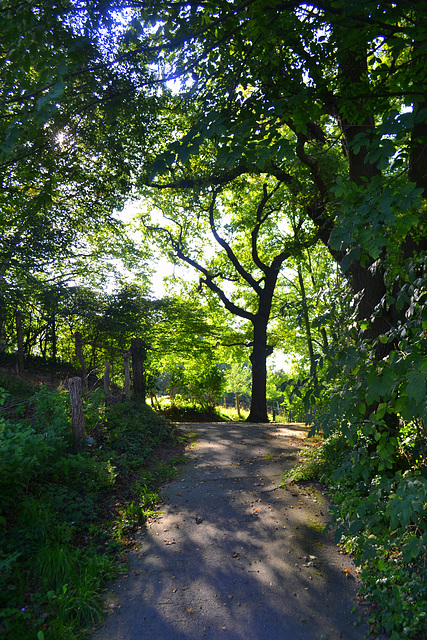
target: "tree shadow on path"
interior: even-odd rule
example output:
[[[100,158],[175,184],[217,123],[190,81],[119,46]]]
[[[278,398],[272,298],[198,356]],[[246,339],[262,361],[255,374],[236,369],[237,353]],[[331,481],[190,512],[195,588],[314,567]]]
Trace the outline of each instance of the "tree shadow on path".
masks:
[[[129,575],[111,588],[110,599],[117,604],[116,614],[108,618],[106,624],[94,637],[98,640],[137,640],[152,638],[160,640],[196,639],[200,638],[236,640],[362,640],[369,629],[358,621],[355,572],[350,559],[338,550],[331,535],[321,533],[327,518],[328,503],[321,492],[313,487],[280,486],[282,474],[294,465],[305,434],[300,428],[275,424],[255,425],[244,423],[209,424],[197,425],[198,440],[180,477],[165,487],[163,513],[140,534],[138,551],[130,553]]]

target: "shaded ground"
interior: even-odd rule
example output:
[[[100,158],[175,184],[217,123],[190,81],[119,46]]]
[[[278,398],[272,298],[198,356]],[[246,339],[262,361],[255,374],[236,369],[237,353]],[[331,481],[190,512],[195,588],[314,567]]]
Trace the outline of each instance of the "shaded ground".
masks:
[[[327,518],[328,506],[322,492],[313,487],[279,487],[283,472],[294,465],[305,434],[301,425],[253,425],[246,423],[180,424],[181,429],[197,430],[198,438],[180,477],[165,487],[163,513],[137,536],[137,550],[130,553],[129,574],[111,588],[107,601],[111,612],[104,627],[93,636],[95,640],[196,640],[200,638],[234,640],[362,640],[368,631],[367,626],[357,621],[361,613],[357,603],[355,570],[349,558],[339,552],[331,537],[321,533]]]

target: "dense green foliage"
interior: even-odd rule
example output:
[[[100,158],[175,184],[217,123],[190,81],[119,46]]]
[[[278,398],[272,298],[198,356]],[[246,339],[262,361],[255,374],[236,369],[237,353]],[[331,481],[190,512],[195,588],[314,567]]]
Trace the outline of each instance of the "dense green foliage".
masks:
[[[0,351],[17,352],[21,374],[25,355],[73,359],[73,331],[84,333],[84,351],[90,368],[100,368],[103,358],[123,351],[134,336],[145,341],[147,388],[209,409],[224,388],[238,395],[246,385],[238,371],[252,374],[251,420],[267,420],[267,392],[275,402],[283,392],[285,406],[319,410],[313,428],[324,432],[334,469],[327,476],[337,490],[336,524],[361,563],[365,588],[385,612],[380,622],[395,638],[419,638],[427,626],[420,606],[411,603],[420,592],[426,540],[426,357],[427,35],[427,11],[423,0],[389,2],[336,0],[310,3],[255,0],[189,3],[156,1],[147,6],[121,0],[102,3],[5,0],[0,10],[1,98],[0,141]],[[16,430],[4,423],[3,447],[9,454],[0,483],[15,477],[9,500],[21,499],[36,476],[47,483],[58,458],[72,479],[77,458],[69,457],[63,435],[65,409],[40,397],[36,403],[52,420],[46,436],[22,417]],[[179,297],[153,302],[144,277],[146,255],[160,250],[175,263],[182,260],[200,272],[200,282]],[[139,253],[113,214],[131,196],[145,199],[139,216],[144,233]],[[277,346],[286,349],[294,371],[267,384],[267,359]],[[123,287],[123,275],[105,292],[114,257],[131,268],[140,260],[139,285]],[[215,298],[234,318],[227,320],[214,304]],[[137,433],[131,432],[128,447],[140,446]]]
[[[177,435],[169,423],[146,406],[135,403],[119,403],[107,408],[99,394],[89,394],[84,402],[88,439],[83,449],[75,450],[71,441],[69,394],[44,388],[36,390],[3,377],[1,384],[11,390],[1,389],[0,442],[1,454],[0,465],[0,631],[12,640],[39,636],[46,640],[75,639],[82,630],[93,626],[103,617],[102,593],[106,580],[116,575],[120,567],[118,558],[132,529],[152,513],[159,496],[149,487],[154,481],[163,482],[173,470],[173,465],[153,466],[152,453],[158,445],[177,442]]]
[[[297,482],[318,479],[327,484],[334,503],[331,522],[334,526],[336,540],[342,544],[347,551],[353,553],[357,564],[361,569],[361,593],[367,601],[373,603],[372,616],[373,628],[379,631],[384,628],[393,640],[408,638],[422,640],[427,637],[427,595],[425,575],[427,540],[427,479],[420,468],[383,474],[375,473],[375,462],[360,464],[366,457],[366,449],[359,447],[356,451],[352,444],[344,440],[338,432],[320,446],[307,449],[304,463],[287,475]],[[409,459],[414,455],[411,428],[402,429],[398,444],[400,455]]]

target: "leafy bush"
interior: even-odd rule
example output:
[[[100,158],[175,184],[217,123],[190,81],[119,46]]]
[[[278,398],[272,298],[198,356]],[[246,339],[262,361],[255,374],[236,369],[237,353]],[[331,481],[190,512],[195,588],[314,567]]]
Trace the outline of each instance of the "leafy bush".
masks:
[[[170,423],[162,416],[157,414],[147,405],[136,402],[128,401],[109,406],[106,411],[105,434],[110,447],[116,453],[126,454],[127,459],[147,460],[155,447],[170,439],[173,435]]]
[[[158,496],[146,485],[158,475],[141,468],[158,444],[178,441],[169,422],[146,406],[133,402],[121,403],[105,409],[101,394],[86,395],[85,408],[88,428],[93,434],[92,441],[76,452],[71,437],[69,397],[67,393],[42,388],[28,393],[19,388],[20,395],[15,398],[0,388],[0,405],[4,407],[0,423],[0,633],[11,640],[20,640],[27,637],[42,637],[46,640],[75,640],[81,628],[98,622],[102,614],[102,583],[118,570],[117,554],[129,531],[152,513]],[[113,513],[117,500],[110,492],[117,490],[117,485],[123,485],[133,496],[116,519]],[[131,489],[137,478],[136,468],[141,482]]]
[[[195,361],[188,361],[185,367],[182,365],[176,365],[170,368],[168,373],[169,381],[168,387],[173,404],[178,400],[190,401],[193,406],[199,406],[204,410],[212,410],[215,406],[217,399],[221,397],[225,387],[225,373],[220,366],[214,364],[209,360],[199,360]]]
[[[330,525],[334,525],[336,538],[348,551],[354,554],[356,563],[361,567],[362,591],[365,599],[374,603],[373,616],[375,625],[389,633],[392,640],[399,640],[403,637],[424,640],[427,636],[427,587],[425,579],[425,568],[427,564],[427,477],[419,470],[382,474],[374,473],[379,466],[374,452],[371,473],[367,478],[367,465],[353,464],[359,455],[353,446],[337,433],[316,449],[306,452],[305,462],[288,474],[297,482],[317,478],[328,484],[334,503]]]

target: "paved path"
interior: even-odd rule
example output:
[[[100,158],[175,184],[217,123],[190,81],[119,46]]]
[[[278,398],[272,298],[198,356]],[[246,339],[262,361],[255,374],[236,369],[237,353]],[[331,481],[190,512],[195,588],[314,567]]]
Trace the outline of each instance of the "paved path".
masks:
[[[351,613],[357,604],[355,570],[348,557],[339,552],[331,537],[321,534],[322,524],[328,520],[326,500],[317,489],[289,486],[279,488],[283,472],[296,463],[304,432],[296,425],[229,423],[181,424],[182,428],[198,431],[198,439],[180,476],[164,488],[163,514],[142,531],[138,540],[138,550],[130,553],[130,573],[112,588],[109,597],[114,612],[95,636],[95,640],[257,640],[362,640],[368,631],[365,625],[355,623],[360,612]]]

